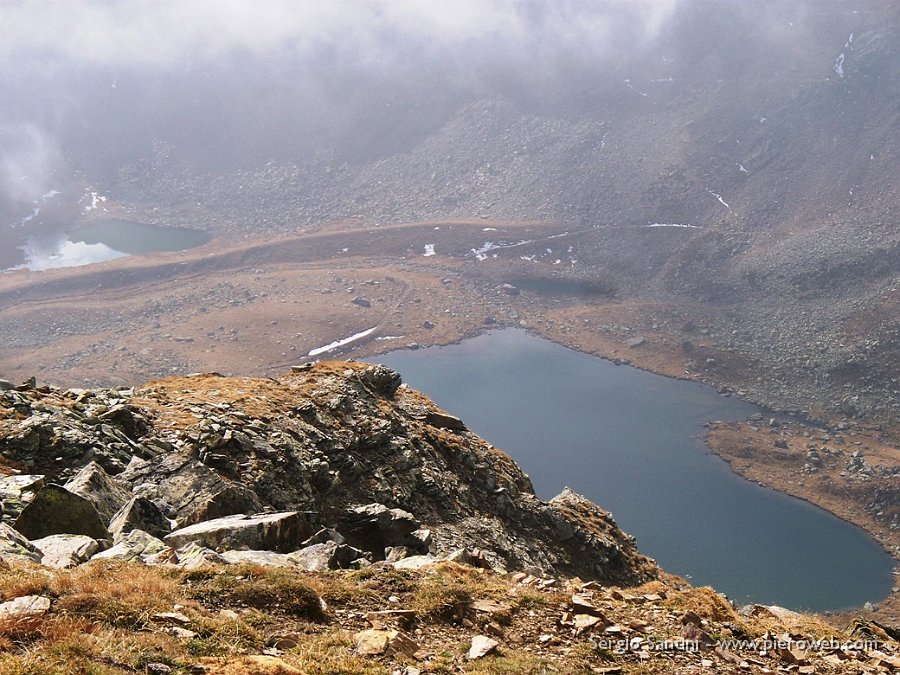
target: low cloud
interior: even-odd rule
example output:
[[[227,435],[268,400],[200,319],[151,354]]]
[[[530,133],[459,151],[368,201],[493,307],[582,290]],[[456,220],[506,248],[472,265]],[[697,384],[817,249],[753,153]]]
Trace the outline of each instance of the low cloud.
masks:
[[[360,58],[378,61],[395,40],[409,40],[428,45],[432,49],[473,44],[530,44],[547,47],[577,41],[591,49],[615,43],[627,24],[629,37],[649,38],[656,34],[675,9],[678,0],[607,0],[589,3],[577,1],[546,3],[533,0],[457,0],[451,3],[416,0],[267,0],[252,3],[245,0],[128,0],[57,0],[53,2],[4,3],[0,10],[0,58],[8,62],[38,59],[42,62],[101,66],[154,65],[173,66],[190,59],[213,60],[235,53],[258,55],[304,53],[328,45],[358,54]]]
[[[51,137],[32,123],[19,123],[15,124],[0,124],[0,195],[0,201],[10,208],[16,208],[32,202],[50,189],[54,171],[59,164],[61,157],[59,148]]]

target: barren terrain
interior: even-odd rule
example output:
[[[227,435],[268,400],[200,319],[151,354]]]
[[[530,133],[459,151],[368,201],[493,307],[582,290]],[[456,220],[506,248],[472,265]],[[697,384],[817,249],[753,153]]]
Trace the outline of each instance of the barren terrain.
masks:
[[[559,224],[476,220],[408,223],[367,229],[354,223],[339,223],[293,236],[232,246],[216,241],[194,251],[127,258],[97,265],[37,273],[19,272],[0,275],[0,298],[5,306],[0,319],[0,375],[14,381],[34,377],[61,386],[129,385],[176,373],[217,371],[237,375],[276,375],[293,365],[320,358],[370,358],[389,349],[450,343],[494,327],[521,326],[561,344],[668,376],[708,382],[727,394],[742,395],[765,404],[767,383],[756,378],[760,363],[750,352],[727,346],[704,319],[703,308],[628,294],[613,277],[588,272],[579,264],[577,247],[593,232],[575,232]],[[823,431],[800,421],[777,427],[738,425],[712,428],[708,441],[713,450],[728,460],[734,470],[749,479],[808,500],[868,530],[897,558],[898,428],[888,419],[827,418],[822,408],[809,410],[842,431]],[[810,473],[805,454],[812,443],[828,446],[832,433],[841,453],[861,447],[866,462],[880,468],[874,473],[840,475],[848,458],[827,461]],[[345,345],[310,356],[310,352],[361,333],[368,334]],[[892,599],[877,616],[897,618],[896,602]],[[786,437],[788,450],[773,448],[774,439]]]

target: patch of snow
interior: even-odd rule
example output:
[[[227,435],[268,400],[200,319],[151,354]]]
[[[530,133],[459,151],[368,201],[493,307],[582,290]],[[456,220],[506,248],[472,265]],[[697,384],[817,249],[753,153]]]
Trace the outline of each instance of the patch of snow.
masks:
[[[674,78],[670,76],[671,77],[653,79],[650,81],[655,83],[662,82],[674,82]]]
[[[374,327],[339,340],[335,341],[324,346],[313,349],[308,354],[308,356],[316,356],[333,350],[346,345],[363,338],[369,335],[375,331],[377,327]]]
[[[86,213],[97,209],[100,205],[102,203],[107,201],[107,197],[91,190],[88,194],[79,201],[80,204],[89,198],[89,203],[85,205],[84,210]]]
[[[55,189],[52,189],[40,197],[40,201],[45,201],[52,198],[57,195],[62,194],[61,192]]]
[[[637,89],[632,85],[630,79],[625,79],[624,82],[628,88],[632,89],[634,91],[638,94],[647,98],[648,94]]]
[[[645,227],[652,228],[672,228],[695,229],[704,229],[700,226],[684,223],[650,223]]]
[[[497,231],[497,228],[489,227],[485,227],[487,228],[483,228],[482,231],[485,232]]]
[[[435,244],[424,244],[424,252],[423,256],[426,257],[435,256]]]
[[[481,261],[486,260],[488,256],[486,254],[494,248],[493,242],[489,241],[483,244],[482,246],[477,249],[471,249],[477,260]]]
[[[521,259],[526,261],[535,262],[536,255],[532,255],[528,256],[522,255],[524,256],[520,256]]]
[[[495,244],[494,242],[490,241],[485,242],[482,246],[476,249],[471,249],[476,259],[482,261],[488,258],[487,254],[495,250],[519,246],[533,242],[526,240],[510,244]],[[492,254],[492,257],[496,258],[498,254]]]
[[[767,118],[765,117],[761,117],[759,121],[760,124],[763,124],[767,122]]]
[[[845,54],[841,52],[835,61],[833,68],[834,71],[839,77],[844,78],[844,70],[843,66],[845,58]]]
[[[725,208],[730,209],[730,206],[724,200],[720,195],[707,188],[707,192],[717,199]]]
[[[738,163],[738,167],[740,172],[742,173],[749,174],[750,172],[740,163]]]
[[[513,248],[525,245],[536,243],[536,240],[522,240],[517,242],[505,244],[496,244],[491,241],[487,241],[480,247],[476,249],[470,249],[475,258],[479,260],[484,260],[488,258],[487,254],[493,251]],[[549,236],[540,241],[550,240],[568,236],[569,232],[565,232],[555,235]],[[497,258],[497,254],[492,254],[491,257]],[[552,252],[552,249],[547,249],[548,252]]]
[[[401,339],[405,336],[382,336],[374,338],[377,341],[383,341],[390,340]]]

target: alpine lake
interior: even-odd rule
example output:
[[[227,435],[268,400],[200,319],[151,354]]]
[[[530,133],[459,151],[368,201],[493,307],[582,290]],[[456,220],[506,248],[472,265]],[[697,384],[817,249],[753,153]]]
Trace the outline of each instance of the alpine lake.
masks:
[[[739,399],[724,397],[706,385],[663,377],[569,349],[517,329],[502,329],[444,347],[396,351],[370,358],[397,370],[411,387],[424,392],[450,413],[460,416],[469,428],[512,456],[531,478],[538,496],[549,500],[567,485],[611,512],[620,526],[637,538],[639,550],[657,560],[665,570],[683,576],[696,585],[711,585],[739,604],[758,603],[812,611],[838,611],[881,600],[890,593],[894,561],[865,531],[805,502],[759,486],[733,474],[726,463],[708,452],[703,442],[704,422],[744,419],[764,410]]]

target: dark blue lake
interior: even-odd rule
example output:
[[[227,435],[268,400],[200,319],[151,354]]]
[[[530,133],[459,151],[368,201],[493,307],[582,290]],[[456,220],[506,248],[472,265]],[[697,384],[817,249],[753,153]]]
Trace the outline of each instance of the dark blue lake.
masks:
[[[530,476],[539,497],[550,498],[568,486],[611,511],[622,528],[636,536],[641,551],[657,559],[666,570],[687,577],[696,585],[710,584],[739,603],[756,602],[817,611],[846,609],[885,598],[891,590],[893,561],[866,532],[804,502],[760,487],[733,474],[723,461],[705,452],[703,422],[740,419],[761,410],[749,403],[721,396],[710,387],[666,378],[568,349],[518,330],[495,331],[448,347],[398,351],[371,358],[398,370],[409,385],[428,394],[446,410],[461,417],[469,428],[511,455]]]

